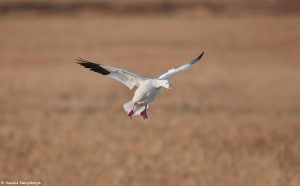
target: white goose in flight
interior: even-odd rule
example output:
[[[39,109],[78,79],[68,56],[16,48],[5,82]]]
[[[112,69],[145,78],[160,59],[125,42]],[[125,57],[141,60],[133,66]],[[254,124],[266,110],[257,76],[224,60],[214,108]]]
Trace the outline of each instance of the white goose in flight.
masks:
[[[187,70],[194,64],[202,58],[204,51],[198,57],[187,63],[175,69],[173,68],[168,71],[157,78],[151,79],[153,78],[144,78],[125,70],[109,66],[108,65],[98,64],[82,59],[81,58],[77,59],[78,63],[86,68],[112,78],[122,83],[130,89],[136,88],[134,95],[131,101],[128,102],[123,105],[124,109],[127,113],[129,117],[141,115],[144,119],[148,118],[146,110],[149,108],[148,104],[153,101],[160,92],[162,87],[168,89],[172,89],[170,81],[167,78],[179,72]]]

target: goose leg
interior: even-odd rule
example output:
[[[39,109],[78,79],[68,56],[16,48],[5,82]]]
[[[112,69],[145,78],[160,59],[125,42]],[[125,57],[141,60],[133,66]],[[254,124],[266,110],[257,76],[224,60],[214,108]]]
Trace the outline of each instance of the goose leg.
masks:
[[[145,105],[145,107],[144,111],[142,111],[140,115],[142,116],[144,120],[148,118],[146,110],[147,109],[147,105]]]
[[[134,112],[132,109],[128,114],[128,116],[132,119]]]

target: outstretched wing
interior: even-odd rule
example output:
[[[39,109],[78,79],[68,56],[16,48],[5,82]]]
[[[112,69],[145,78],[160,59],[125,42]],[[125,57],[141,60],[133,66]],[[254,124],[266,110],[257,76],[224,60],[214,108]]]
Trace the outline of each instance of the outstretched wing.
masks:
[[[122,69],[117,68],[101,64],[97,64],[80,58],[78,60],[77,58],[78,64],[79,64],[86,68],[90,69],[92,71],[97,72],[101,74],[112,78],[122,83],[130,89],[132,89],[135,87],[139,87],[142,81],[146,80],[145,79],[135,74]]]
[[[159,75],[159,79],[165,79],[179,72],[187,70],[194,64],[201,59],[204,54],[204,52],[202,52],[198,57],[194,59],[190,62],[175,69],[174,68],[169,70],[169,71],[165,73],[160,76]]]

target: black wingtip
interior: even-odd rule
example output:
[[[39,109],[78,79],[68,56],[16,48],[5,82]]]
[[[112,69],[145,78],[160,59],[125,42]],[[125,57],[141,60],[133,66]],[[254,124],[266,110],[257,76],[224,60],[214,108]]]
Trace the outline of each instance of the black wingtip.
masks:
[[[193,60],[192,61],[190,64],[193,64],[200,60],[203,56],[204,54],[204,50],[200,55]]]
[[[198,58],[199,58],[199,61],[201,59],[204,54],[204,51],[203,51]]]
[[[82,66],[91,70],[92,71],[100,73],[103,75],[107,75],[111,73],[111,72],[104,68],[99,64],[98,64],[91,62],[88,61],[81,58],[78,58],[76,59],[78,64]]]

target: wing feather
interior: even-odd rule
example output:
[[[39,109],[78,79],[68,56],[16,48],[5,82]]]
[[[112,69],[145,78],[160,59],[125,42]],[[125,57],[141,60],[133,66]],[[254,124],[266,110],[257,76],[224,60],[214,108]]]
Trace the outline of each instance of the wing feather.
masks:
[[[203,51],[200,55],[188,63],[181,66],[175,69],[174,68],[169,70],[169,71],[165,73],[160,76],[159,75],[159,79],[165,79],[173,75],[182,71],[188,70],[191,66],[201,59],[204,54],[204,53]]]
[[[130,89],[132,89],[135,87],[139,87],[142,81],[146,80],[145,79],[135,74],[125,70],[113,67],[106,65],[94,63],[83,59],[79,58],[77,63],[81,65],[86,68],[90,69],[92,71],[97,72],[103,75],[107,76],[116,80],[122,83]]]

